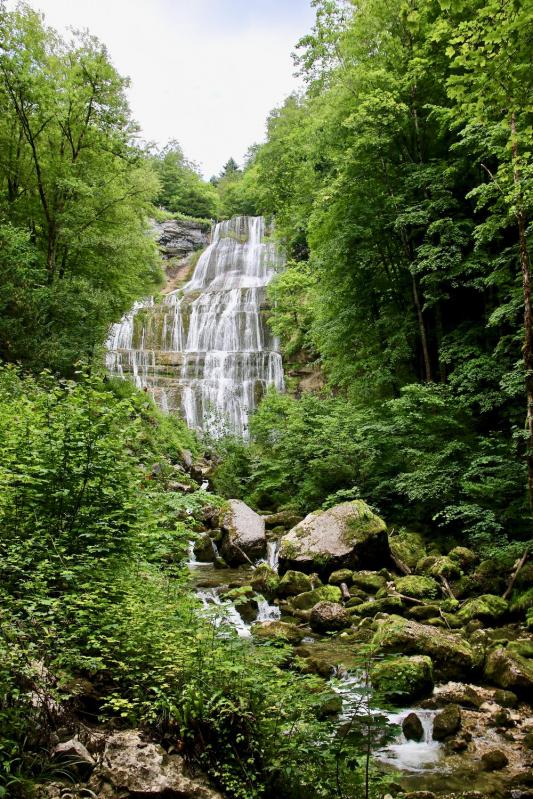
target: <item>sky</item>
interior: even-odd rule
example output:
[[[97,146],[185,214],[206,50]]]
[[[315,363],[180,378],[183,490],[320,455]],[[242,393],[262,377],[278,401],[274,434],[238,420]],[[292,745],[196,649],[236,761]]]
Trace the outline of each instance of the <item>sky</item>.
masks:
[[[87,28],[107,45],[112,60],[120,73],[131,78],[129,98],[134,117],[141,124],[143,139],[163,145],[170,139],[177,139],[188,158],[199,165],[205,177],[218,173],[230,156],[241,162],[249,146],[264,139],[266,118],[270,110],[283,102],[284,98],[298,87],[291,56],[297,41],[311,29],[314,18],[310,0],[29,0],[29,5],[45,14],[46,22],[64,34],[69,27]],[[15,0],[8,0],[8,8],[15,7]]]

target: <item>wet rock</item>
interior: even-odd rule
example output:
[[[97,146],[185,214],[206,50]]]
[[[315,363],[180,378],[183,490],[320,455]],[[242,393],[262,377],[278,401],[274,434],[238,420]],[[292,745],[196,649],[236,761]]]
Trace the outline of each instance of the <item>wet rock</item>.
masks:
[[[216,555],[211,538],[207,533],[202,533],[194,543],[194,553],[197,560],[201,562],[214,562]]]
[[[342,569],[334,572],[330,575],[328,582],[333,585],[337,585],[339,586],[343,583],[349,586],[352,582],[353,572],[348,569]]]
[[[358,589],[368,594],[375,594],[386,586],[386,580],[384,576],[376,572],[365,570],[352,573],[352,593],[354,589]]]
[[[434,740],[441,741],[454,734],[460,729],[462,720],[461,711],[458,705],[454,704],[450,704],[440,712],[436,716],[434,720],[433,733]]]
[[[492,594],[485,594],[469,600],[468,600],[461,609],[458,614],[459,620],[464,624],[476,618],[486,624],[492,625],[501,619],[508,612],[508,602],[500,597]]]
[[[296,609],[309,610],[320,601],[339,602],[342,598],[342,591],[336,586],[325,585],[311,591],[307,591],[292,598],[290,603],[292,607]]]
[[[505,708],[501,708],[491,715],[488,722],[489,726],[504,728],[511,728],[516,726],[516,723],[513,719],[509,710]]]
[[[181,257],[189,255],[196,250],[205,247],[209,242],[209,232],[208,228],[192,220],[170,219],[161,223],[153,222],[154,231],[164,258]]]
[[[229,507],[223,515],[221,526],[225,534],[221,545],[221,552],[224,559],[230,566],[237,566],[256,561],[266,554],[266,542],[265,523],[263,518],[241,501],[233,499],[228,502]]]
[[[431,694],[434,686],[432,663],[429,657],[420,655],[409,657],[403,657],[390,658],[374,664],[370,673],[370,677],[373,688],[381,694],[386,701],[399,704],[404,704]]]
[[[219,793],[210,788],[202,778],[192,778],[188,775],[183,758],[178,755],[168,755],[161,746],[151,742],[145,742],[137,729],[113,733],[107,740],[104,757],[104,765],[94,771],[89,786],[98,797],[108,795],[105,789],[106,784],[112,786],[118,791],[126,791],[130,794],[157,797],[162,795],[187,797],[191,799],[222,799]]]
[[[321,601],[314,606],[311,610],[310,621],[310,625],[313,630],[317,632],[329,632],[344,629],[350,625],[350,619],[344,607],[339,603],[327,601]]]
[[[292,568],[308,573],[316,570],[319,574],[328,574],[341,568],[348,568],[352,569],[360,567],[379,568],[388,563],[390,555],[385,522],[373,513],[367,504],[360,500],[353,500],[333,507],[325,511],[317,511],[310,514],[281,539],[280,556],[280,568],[282,572]]]
[[[402,730],[404,735],[407,740],[422,741],[424,734],[423,726],[419,716],[415,713],[411,711],[402,722]]]
[[[486,771],[494,771],[504,769],[508,764],[508,757],[500,750],[494,749],[484,753],[481,758],[482,768]]]
[[[419,533],[407,531],[400,531],[389,536],[389,543],[391,552],[395,557],[406,565],[412,570],[415,570],[418,562],[427,556],[426,550],[423,536]]]
[[[280,580],[278,590],[278,596],[283,597],[295,596],[296,595],[312,591],[313,587],[311,580],[309,576],[300,571],[288,570]]]
[[[527,698],[533,695],[533,662],[522,654],[519,646],[512,643],[505,648],[499,647],[489,652],[485,662],[485,676],[492,683],[507,690],[511,690],[520,696]]]
[[[451,703],[468,708],[478,709],[484,704],[486,692],[472,685],[454,682],[450,682],[435,689],[434,700],[434,705],[440,707],[445,706]]]
[[[317,717],[319,720],[323,720],[329,717],[337,715],[342,711],[342,698],[337,694],[333,693],[322,698],[317,709]]]
[[[256,598],[245,598],[238,600],[234,603],[235,608],[243,620],[245,622],[249,623],[253,621],[257,618],[258,610],[259,606]]]
[[[267,621],[252,625],[252,631],[253,635],[258,638],[271,639],[279,639],[287,643],[294,644],[300,643],[305,636],[306,633],[293,624],[281,621]]]
[[[440,679],[451,679],[463,677],[471,671],[475,662],[474,653],[471,646],[461,636],[428,625],[424,625],[409,619],[404,619],[398,616],[392,616],[381,623],[373,638],[373,643],[377,650],[384,653],[393,653],[429,655],[433,663],[436,674]]]
[[[420,599],[436,599],[441,593],[440,587],[436,580],[430,577],[419,575],[410,575],[395,579],[395,586],[398,592],[410,597]]]

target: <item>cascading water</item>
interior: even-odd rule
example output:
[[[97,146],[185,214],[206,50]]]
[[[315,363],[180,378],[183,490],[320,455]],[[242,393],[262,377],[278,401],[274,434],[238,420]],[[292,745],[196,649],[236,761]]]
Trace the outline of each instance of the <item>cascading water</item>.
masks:
[[[111,331],[107,344],[106,364],[110,372],[121,377],[131,376],[137,386],[149,391],[164,411],[181,411],[190,427],[219,435],[227,431],[246,436],[249,417],[268,385],[283,391],[283,370],[277,342],[265,323],[266,287],[283,261],[279,248],[275,244],[265,241],[265,219],[241,216],[214,225],[210,245],[201,256],[190,281],[181,289],[166,295],[162,303],[154,304],[152,299],[137,304]]]

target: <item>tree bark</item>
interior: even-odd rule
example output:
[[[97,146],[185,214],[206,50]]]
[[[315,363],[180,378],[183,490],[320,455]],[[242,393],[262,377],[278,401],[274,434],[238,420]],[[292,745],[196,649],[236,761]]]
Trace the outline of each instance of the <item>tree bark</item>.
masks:
[[[432,382],[431,368],[429,354],[426,331],[423,316],[419,295],[418,288],[415,276],[411,272],[413,297],[417,315],[421,343],[425,370],[425,376],[426,382]]]

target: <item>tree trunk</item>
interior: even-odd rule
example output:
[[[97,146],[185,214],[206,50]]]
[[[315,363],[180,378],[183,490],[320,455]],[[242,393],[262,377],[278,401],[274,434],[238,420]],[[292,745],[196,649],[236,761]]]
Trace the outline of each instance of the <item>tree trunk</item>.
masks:
[[[416,309],[420,336],[425,370],[425,379],[427,383],[432,381],[430,360],[426,332],[416,279],[414,275],[411,272],[413,297]]]

